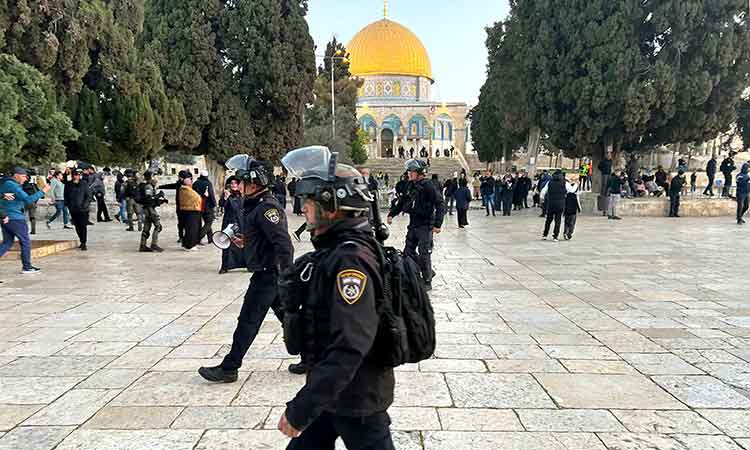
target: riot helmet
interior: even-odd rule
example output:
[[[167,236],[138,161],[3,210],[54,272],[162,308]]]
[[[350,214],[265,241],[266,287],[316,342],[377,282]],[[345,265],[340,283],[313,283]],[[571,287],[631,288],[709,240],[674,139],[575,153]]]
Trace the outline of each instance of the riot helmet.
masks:
[[[337,153],[331,153],[327,147],[313,146],[294,150],[286,154],[281,161],[291,177],[298,178],[295,194],[306,199],[312,199],[324,210],[328,212],[342,211],[359,212],[369,212],[370,204],[374,199],[368,188],[367,181],[354,167],[344,164],[337,164]]]
[[[416,172],[421,175],[425,175],[427,168],[427,164],[423,161],[415,159],[411,159],[406,161],[404,166],[406,172]]]
[[[239,154],[230,158],[225,164],[226,168],[235,171],[235,176],[246,183],[253,183],[259,186],[267,187],[273,182],[273,166],[270,162],[257,160],[252,156],[245,154]]]

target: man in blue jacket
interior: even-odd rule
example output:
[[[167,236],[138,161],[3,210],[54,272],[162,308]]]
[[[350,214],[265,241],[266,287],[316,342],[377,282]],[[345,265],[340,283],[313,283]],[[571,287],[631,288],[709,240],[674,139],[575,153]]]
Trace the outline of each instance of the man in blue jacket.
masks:
[[[11,175],[0,180],[0,216],[7,216],[9,222],[1,224],[3,240],[0,246],[0,258],[11,248],[16,237],[20,240],[22,263],[22,274],[28,274],[35,273],[41,270],[31,265],[31,244],[25,214],[25,208],[42,198],[51,189],[47,184],[43,189],[32,195],[27,195],[21,187],[28,178],[28,173],[24,168],[16,167],[12,170]]]

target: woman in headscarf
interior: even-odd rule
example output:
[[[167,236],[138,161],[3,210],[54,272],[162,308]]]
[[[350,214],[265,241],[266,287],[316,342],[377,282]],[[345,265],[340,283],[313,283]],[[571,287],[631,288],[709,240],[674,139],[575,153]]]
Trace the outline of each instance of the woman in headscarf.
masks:
[[[232,224],[238,224],[242,208],[242,194],[240,190],[240,181],[236,176],[232,176],[227,179],[224,191],[219,201],[219,206],[223,208],[224,212],[222,223],[222,231]],[[222,250],[222,260],[219,274],[227,273],[229,270],[246,267],[243,254],[243,250],[232,244],[229,248]]]

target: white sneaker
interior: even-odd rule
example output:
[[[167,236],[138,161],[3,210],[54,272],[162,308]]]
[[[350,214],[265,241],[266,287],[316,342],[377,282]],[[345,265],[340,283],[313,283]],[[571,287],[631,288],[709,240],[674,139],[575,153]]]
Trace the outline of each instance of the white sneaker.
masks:
[[[23,269],[21,273],[24,274],[32,274],[41,272],[41,269],[34,267],[32,267],[28,269]]]
[[[558,238],[554,238],[553,241],[554,242],[559,242]]]
[[[546,241],[548,239],[547,236],[543,236],[542,239],[544,241]]]

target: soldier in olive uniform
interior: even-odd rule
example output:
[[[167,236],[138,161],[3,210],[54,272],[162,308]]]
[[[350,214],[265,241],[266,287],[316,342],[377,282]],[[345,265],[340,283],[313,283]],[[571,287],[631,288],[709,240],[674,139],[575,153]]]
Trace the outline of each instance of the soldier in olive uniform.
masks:
[[[139,250],[141,252],[162,252],[163,250],[158,244],[159,235],[162,230],[162,227],[157,209],[160,205],[167,202],[162,192],[157,192],[156,187],[159,181],[148,170],[144,174],[144,182],[139,185],[137,189],[141,190],[139,197],[142,201],[142,204],[144,221]],[[153,226],[153,234],[151,237],[151,246],[148,246],[148,240]]]
[[[126,201],[126,209],[128,226],[127,231],[135,231],[133,227],[135,219],[138,223],[138,231],[142,231],[142,223],[143,221],[141,205],[136,202],[136,196],[139,184],[138,184],[136,172],[131,169],[125,169],[126,182],[123,191]]]

